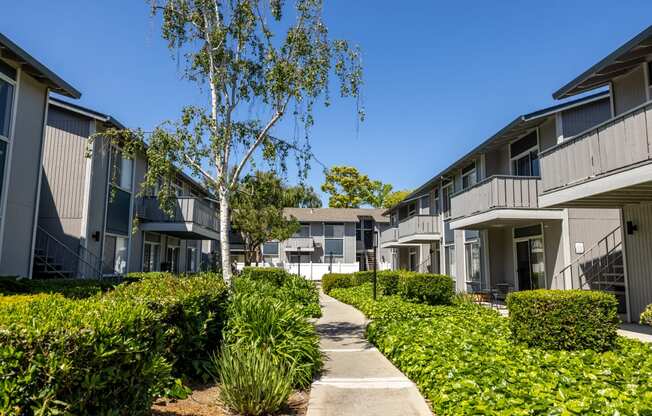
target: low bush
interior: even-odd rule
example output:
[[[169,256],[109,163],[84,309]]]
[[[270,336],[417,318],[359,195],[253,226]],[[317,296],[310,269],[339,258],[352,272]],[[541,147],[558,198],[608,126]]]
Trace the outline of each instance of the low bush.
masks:
[[[85,279],[52,279],[44,280],[9,277],[0,277],[0,295],[33,294],[43,293],[60,294],[66,297],[76,299],[86,298],[101,292],[106,292],[112,289],[120,283],[116,280],[112,279],[99,280]]]
[[[347,274],[329,273],[322,276],[322,289],[324,293],[329,294],[332,289],[337,288],[344,288],[353,287],[357,285],[356,280],[352,274]]]
[[[645,310],[641,313],[640,318],[640,323],[645,325],[649,325],[652,326],[652,304],[647,306]]]
[[[255,348],[268,351],[275,364],[286,367],[291,370],[289,377],[294,387],[305,388],[309,386],[313,377],[321,368],[322,362],[318,339],[314,326],[308,322],[300,308],[290,302],[259,294],[238,291],[236,286],[236,290],[232,295],[228,311],[228,321],[225,331],[225,343],[238,349]]]
[[[601,351],[609,350],[615,346],[619,321],[617,310],[618,302],[615,296],[606,292],[579,290],[535,290],[511,293],[506,300],[510,316],[510,328],[516,342],[525,342],[529,346],[557,350],[567,350],[590,349]]]
[[[368,328],[368,337],[405,375],[415,382],[437,415],[617,415],[643,415],[652,413],[652,346],[618,337],[615,350],[602,353],[590,350],[570,351],[555,351],[532,348],[512,340],[508,319],[500,317],[496,312],[465,301],[458,306],[431,306],[406,302],[397,297],[381,297],[376,303],[371,300],[370,285],[365,287],[333,290],[332,295],[340,299],[353,298],[360,304],[376,304],[367,308],[375,313],[392,309],[413,308],[415,315],[424,315],[430,310],[431,318],[409,319],[407,310],[396,320],[388,311],[383,319],[373,319]]]
[[[398,285],[400,277],[400,272],[396,271],[386,270],[384,271],[378,272],[377,279],[378,277],[378,284],[383,294],[389,296],[394,295],[398,293]]]
[[[243,277],[254,280],[260,280],[264,281],[271,282],[277,286],[280,286],[292,275],[283,269],[278,268],[250,267],[245,267],[240,275]]]
[[[173,274],[168,272],[134,272],[126,274],[122,279],[127,282],[137,282],[145,280],[154,279],[168,278],[173,277],[177,277]]]
[[[291,380],[287,377],[288,369],[276,362],[269,351],[256,348],[225,347],[219,356],[215,358],[215,367],[220,377],[220,399],[229,409],[238,414],[245,415],[265,415],[274,413],[280,409],[287,400],[292,390]]]
[[[398,292],[401,297],[407,300],[434,305],[444,305],[451,304],[455,294],[454,289],[454,282],[452,278],[444,275],[417,273],[402,272],[398,280]]]

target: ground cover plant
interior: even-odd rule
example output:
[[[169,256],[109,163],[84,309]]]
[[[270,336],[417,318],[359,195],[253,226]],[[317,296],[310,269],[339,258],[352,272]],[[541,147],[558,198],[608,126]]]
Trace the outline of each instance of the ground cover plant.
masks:
[[[101,280],[87,279],[49,279],[43,280],[12,277],[0,277],[0,296],[15,295],[23,295],[44,293],[59,294],[69,298],[78,299],[89,297],[102,292],[106,292],[111,290],[121,282],[116,279],[105,279]]]
[[[431,404],[436,415],[567,415],[584,414],[607,415],[637,415],[652,414],[652,347],[629,339],[617,338],[613,351],[597,352],[592,350],[554,351],[531,347],[513,340],[507,319],[500,316],[494,311],[468,302],[447,306],[432,306],[410,302],[395,296],[382,296],[375,303],[371,297],[371,286],[367,284],[358,287],[333,289],[331,296],[357,307],[372,320],[368,328],[368,337],[393,363],[415,382]]]

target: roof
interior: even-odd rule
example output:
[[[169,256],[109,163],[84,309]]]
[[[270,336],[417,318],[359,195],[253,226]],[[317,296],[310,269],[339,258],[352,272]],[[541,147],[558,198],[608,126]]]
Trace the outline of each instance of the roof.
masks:
[[[501,146],[512,141],[532,129],[539,126],[551,116],[559,112],[587,103],[607,98],[610,94],[607,92],[600,92],[598,93],[532,112],[518,116],[512,121],[495,134],[474,148],[469,152],[441,171],[406,197],[402,202],[406,202],[414,199],[428,192],[432,185],[444,177],[453,170],[460,168],[470,162],[470,160],[480,152],[490,150]]]
[[[568,97],[606,85],[615,77],[622,75],[628,72],[636,66],[646,61],[646,57],[652,53],[652,26],[650,26],[570,82],[561,88],[552,95],[556,99],[560,99]]]
[[[77,99],[81,97],[81,93],[17,45],[0,32],[0,56],[20,63],[24,71],[33,77],[47,85],[54,91],[65,96]]]
[[[383,216],[384,209],[354,208],[285,208],[284,212],[287,216],[291,216],[302,222],[358,222],[361,217],[371,217],[377,222],[385,223],[390,221],[387,217]]]
[[[119,129],[127,129],[124,125],[112,116],[75,104],[69,102],[55,97],[50,97],[49,99],[50,105],[52,105],[69,110],[100,121],[112,124]]]

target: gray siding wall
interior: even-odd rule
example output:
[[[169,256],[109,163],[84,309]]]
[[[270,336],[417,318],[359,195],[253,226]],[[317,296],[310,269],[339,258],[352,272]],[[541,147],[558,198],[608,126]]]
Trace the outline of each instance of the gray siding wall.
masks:
[[[586,130],[611,118],[611,107],[609,97],[601,100],[567,110],[562,113],[562,128],[564,137],[566,138],[574,136]]]
[[[585,253],[600,240],[613,230],[620,226],[620,213],[618,209],[586,209],[575,208],[568,209],[571,261],[582,255],[575,252],[575,243],[584,243]]]
[[[539,150],[542,151],[548,148],[557,144],[557,130],[555,117],[551,117],[539,126],[538,132],[539,136]]]
[[[506,145],[499,148],[486,153],[485,162],[485,168],[487,177],[495,175],[503,175],[510,174],[510,163],[509,146]]]
[[[643,67],[640,66],[625,75],[613,80],[613,93],[614,105],[616,116],[625,112],[645,102],[646,100],[646,93],[647,83],[645,79]]]
[[[91,252],[101,258],[104,235],[105,217],[107,204],[108,186],[109,151],[105,141],[100,139],[94,141],[92,149],[90,188],[89,204],[87,218],[87,236],[81,236],[86,239],[86,248]],[[98,240],[93,239],[92,235],[99,232],[101,238]],[[100,123],[94,122],[96,125]]]
[[[50,106],[45,136],[43,164],[43,173],[39,213],[39,224],[75,252],[81,242],[82,234],[82,223],[85,195],[85,178],[87,167],[86,149],[92,121],[85,117]]]
[[[7,196],[2,249],[0,261],[0,274],[6,275],[29,276],[32,257],[32,243],[38,204],[39,177],[41,172],[43,132],[47,94],[46,87],[23,72],[20,80],[18,102],[16,113],[15,134],[13,139],[11,160],[7,161],[9,168],[8,186],[3,191]]]
[[[140,231],[136,232],[132,231],[129,261],[129,266],[128,270],[131,272],[142,271],[143,257],[143,251],[144,233]],[[136,198],[138,193],[140,193],[142,189],[141,185],[145,178],[147,167],[147,163],[143,155],[134,159],[134,165],[135,195],[132,197]],[[185,262],[181,265],[185,266]]]
[[[631,221],[638,226],[638,231],[630,235],[624,233],[624,238],[627,266],[626,264],[630,309],[631,320],[637,322],[641,313],[648,304],[652,303],[652,276],[650,272],[652,268],[652,220],[652,205],[641,205],[637,206],[631,206],[623,208],[623,221]]]
[[[510,227],[488,229],[489,259],[489,263],[492,287],[499,283],[507,283],[514,284],[515,277],[514,266],[513,235],[513,229]]]
[[[549,221],[544,223],[543,227],[544,237],[544,250],[547,286],[545,288],[554,289],[563,289],[563,281],[554,277],[561,271],[564,266],[564,248],[562,232],[562,221]]]

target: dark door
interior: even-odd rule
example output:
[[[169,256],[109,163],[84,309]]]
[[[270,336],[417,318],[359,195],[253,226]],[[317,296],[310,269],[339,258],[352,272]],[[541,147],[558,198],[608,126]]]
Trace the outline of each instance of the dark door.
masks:
[[[529,241],[520,241],[516,243],[516,262],[519,286],[518,290],[528,290],[532,289],[531,284],[530,250]]]

